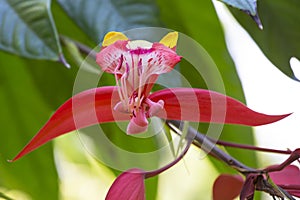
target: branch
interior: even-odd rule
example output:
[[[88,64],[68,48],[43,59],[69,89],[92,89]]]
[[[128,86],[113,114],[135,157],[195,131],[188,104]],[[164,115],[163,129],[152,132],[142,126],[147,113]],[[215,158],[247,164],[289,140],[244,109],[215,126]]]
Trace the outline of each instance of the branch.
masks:
[[[249,173],[257,173],[261,171],[247,166],[226,153],[216,146],[216,143],[213,142],[209,139],[203,134],[191,127],[189,127],[188,131],[191,135],[195,135],[194,141],[193,144],[197,146],[203,150],[203,151],[224,162],[241,173],[245,175]],[[173,131],[174,130],[176,134],[177,132],[172,125],[173,125],[177,128],[181,127],[180,126],[180,121],[170,120],[171,121],[167,121],[167,123]]]
[[[207,136],[206,136],[208,139],[217,144],[220,145],[228,147],[244,149],[259,151],[264,152],[273,153],[282,154],[286,154],[290,155],[293,151],[289,150],[290,149],[285,150],[281,150],[265,148],[253,146],[252,145],[240,144],[225,141],[217,140],[216,140]]]
[[[92,49],[89,47],[79,42],[65,36],[61,35],[59,36],[62,43],[65,44],[67,42],[71,42],[77,47],[80,52],[86,55],[90,55],[92,58],[96,58],[96,52]]]

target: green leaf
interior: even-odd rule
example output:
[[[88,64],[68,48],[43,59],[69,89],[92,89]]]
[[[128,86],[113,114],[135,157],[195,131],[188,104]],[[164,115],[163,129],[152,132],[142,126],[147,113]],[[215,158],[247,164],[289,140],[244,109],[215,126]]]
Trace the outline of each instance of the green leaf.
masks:
[[[30,139],[41,126],[46,121],[50,115],[51,111],[42,99],[31,74],[28,68],[42,68],[38,65],[29,65],[26,60],[7,54],[0,52],[0,101],[1,109],[0,122],[1,126],[0,143],[1,148],[0,165],[0,176],[1,180],[0,185],[5,188],[15,190],[19,190],[27,194],[33,199],[42,199],[53,200],[58,199],[58,178],[55,167],[52,147],[50,143],[46,145],[30,155],[14,163],[8,163],[7,160],[13,158],[16,154]]]
[[[255,16],[257,13],[257,1],[255,0],[219,0],[229,5],[244,11],[250,14],[250,15]]]
[[[152,26],[159,26],[160,24],[158,17],[158,10],[155,4],[155,1],[149,0],[121,0],[110,0],[57,0],[60,4],[68,14],[77,24],[81,29],[85,31],[90,38],[98,44],[102,39],[105,34],[110,31],[122,31],[130,29],[139,27]]]
[[[12,53],[29,58],[40,59],[58,60],[60,56],[62,56],[61,48],[56,30],[50,10],[50,6],[51,0],[0,0],[0,49]]]
[[[222,77],[226,92],[226,94],[242,101],[245,101],[240,81],[237,74],[233,63],[227,50],[222,29],[213,5],[211,1],[203,1],[193,0],[187,1],[175,0],[171,2],[160,0],[158,2],[161,12],[161,17],[163,21],[168,27],[188,35],[202,45],[212,58],[218,68],[211,68],[209,64],[211,61],[205,57],[198,57],[197,61],[201,62],[201,68],[208,71],[206,73],[207,77],[200,77],[205,74],[199,74],[189,63],[184,60],[181,62],[180,71],[194,88],[206,88],[207,86],[203,78],[214,83],[214,88],[208,88],[222,92],[216,82],[215,77],[219,70]],[[221,135],[221,139],[230,141],[250,144],[254,143],[251,127],[225,125]],[[237,158],[241,161],[252,166],[256,166],[256,155],[252,152],[246,152],[242,150],[228,149],[231,155]],[[207,131],[207,125],[203,124],[200,124],[200,129],[203,133]],[[195,53],[192,45],[190,52],[186,53],[189,56]],[[218,163],[217,167],[220,171],[224,171],[222,168],[223,164]],[[181,40],[179,37],[179,44]]]
[[[258,8],[258,12],[264,28],[261,30],[257,29],[250,19],[244,15],[244,14],[233,9],[231,10],[236,18],[240,23],[248,32],[253,38],[258,45],[262,50],[267,57],[275,66],[285,74],[291,78],[295,78],[289,63],[291,57],[295,57],[300,58],[300,47],[299,43],[300,39],[300,17],[299,13],[300,5],[300,1],[296,0],[265,0],[259,2]]]

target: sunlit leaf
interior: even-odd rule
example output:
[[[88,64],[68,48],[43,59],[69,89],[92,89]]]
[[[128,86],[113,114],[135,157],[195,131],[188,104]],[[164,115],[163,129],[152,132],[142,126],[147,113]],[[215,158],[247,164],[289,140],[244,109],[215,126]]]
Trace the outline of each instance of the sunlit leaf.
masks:
[[[53,23],[52,15],[50,11],[50,6],[51,0],[0,0],[0,49],[3,50],[26,57],[31,58],[43,59],[58,60],[60,56],[62,57],[60,45],[54,22]]]
[[[300,1],[296,0],[265,0],[263,1],[259,1],[258,10],[259,15],[263,25],[263,30],[259,30],[253,22],[244,13],[231,9],[232,12],[236,18],[241,24],[250,34],[257,43],[264,53],[271,61],[274,65],[284,73],[290,77],[294,78],[289,62],[292,56],[299,58],[300,56],[300,46],[298,41],[300,41],[300,25],[300,17],[299,13],[300,5]]]

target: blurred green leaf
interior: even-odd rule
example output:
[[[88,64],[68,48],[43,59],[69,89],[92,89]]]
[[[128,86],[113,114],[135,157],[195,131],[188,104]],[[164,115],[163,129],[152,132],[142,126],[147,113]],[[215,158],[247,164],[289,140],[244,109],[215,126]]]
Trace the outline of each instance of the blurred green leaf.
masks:
[[[236,70],[225,45],[224,35],[218,18],[216,14],[215,10],[211,1],[201,1],[195,0],[187,1],[175,0],[171,3],[163,0],[157,0],[161,11],[161,18],[167,27],[181,32],[188,35],[202,45],[217,65],[218,69],[211,69],[206,64],[208,60],[203,60],[203,68],[208,68],[209,77],[202,77],[204,74],[199,75],[188,62],[184,60],[181,62],[180,71],[188,80],[193,87],[206,88],[207,86],[203,79],[204,78],[213,82],[215,77],[213,76],[219,71],[222,77],[225,86],[226,94],[242,101],[244,101],[244,97],[240,81],[236,72]],[[230,141],[250,144],[254,143],[251,127],[225,125],[221,135],[221,139]],[[228,149],[231,155],[237,158],[241,161],[252,166],[256,166],[256,155],[252,152],[246,152],[242,150]],[[206,132],[207,125],[203,124],[200,124],[200,129],[202,132]],[[218,170],[223,171],[223,164],[218,163]],[[215,83],[216,87],[208,89],[218,90],[218,83]],[[191,48],[190,54],[198,53]]]
[[[250,15],[255,16],[257,13],[257,1],[255,0],[219,0],[229,5],[244,11],[250,14]]]
[[[156,6],[155,1],[149,0],[110,0],[57,0],[60,4],[68,14],[78,25],[94,42],[99,43],[107,32],[112,31],[122,31],[134,28],[148,26],[159,26],[160,24],[158,17],[158,10]]]
[[[61,48],[55,26],[50,9],[51,0],[0,0],[0,20],[1,24],[0,29],[0,49],[15,54],[30,58],[41,59],[58,60],[60,56],[62,56]]]
[[[300,59],[300,47],[299,43],[300,39],[300,17],[299,13],[300,7],[300,0],[265,0],[263,1],[259,1],[258,10],[259,15],[263,25],[263,30],[259,30],[254,24],[245,14],[236,10],[232,9],[231,10],[235,17],[240,23],[249,33],[253,38],[258,45],[275,66],[288,76],[295,79],[289,63],[290,58],[294,56]]]
[[[53,153],[51,144],[46,145],[35,152],[13,163],[8,163],[7,160],[13,158],[38,130],[50,115],[51,111],[48,106],[44,102],[38,90],[31,74],[29,68],[40,68],[40,65],[31,66],[24,60],[20,58],[0,52],[0,95],[1,113],[0,117],[1,131],[0,137],[1,145],[0,168],[1,186],[9,189],[20,190],[28,194],[34,199],[42,199],[53,200],[58,199],[58,178],[54,164]]]

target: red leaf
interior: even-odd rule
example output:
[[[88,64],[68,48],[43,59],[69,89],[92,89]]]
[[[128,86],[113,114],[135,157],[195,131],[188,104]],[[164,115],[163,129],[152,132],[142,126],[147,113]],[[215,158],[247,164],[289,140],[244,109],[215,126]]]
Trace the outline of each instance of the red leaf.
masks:
[[[75,95],[58,108],[48,121],[40,130],[34,137],[23,149],[12,161],[14,161],[27,154],[52,139],[68,132],[86,127],[95,124],[102,122],[110,122],[118,120],[129,120],[129,115],[123,114],[119,112],[114,112],[113,108],[117,101],[119,101],[119,96],[115,87],[102,87],[100,88],[90,89]]]
[[[213,200],[231,200],[237,197],[240,193],[244,182],[241,176],[237,175],[233,175],[221,174],[215,181],[213,187]]]
[[[145,200],[145,186],[144,184],[145,172],[139,169],[131,169],[127,171],[122,173],[114,182],[110,188],[107,195],[105,199],[108,200],[118,200],[122,199],[127,200]]]
[[[163,99],[165,112],[161,112],[156,115],[162,118],[200,122],[208,122],[217,123],[236,124],[254,126],[272,123],[282,119],[290,115],[291,114],[279,115],[268,115],[256,112],[250,109],[240,102],[232,98],[219,93],[207,90],[190,88],[170,88],[155,92],[148,97],[153,101],[156,102]]]

